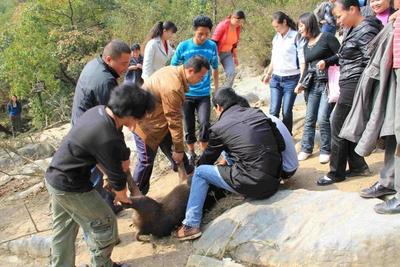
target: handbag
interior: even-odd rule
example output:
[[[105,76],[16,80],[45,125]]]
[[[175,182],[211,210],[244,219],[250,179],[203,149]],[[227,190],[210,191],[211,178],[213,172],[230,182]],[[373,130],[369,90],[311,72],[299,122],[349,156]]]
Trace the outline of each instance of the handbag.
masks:
[[[314,72],[307,72],[306,76],[304,78],[301,82],[301,84],[300,82],[301,86],[305,89],[303,90],[307,90],[311,88],[313,84],[314,76]]]
[[[340,67],[336,65],[333,65],[328,68],[328,102],[331,103],[336,103],[338,100],[340,93],[339,81],[340,73]]]

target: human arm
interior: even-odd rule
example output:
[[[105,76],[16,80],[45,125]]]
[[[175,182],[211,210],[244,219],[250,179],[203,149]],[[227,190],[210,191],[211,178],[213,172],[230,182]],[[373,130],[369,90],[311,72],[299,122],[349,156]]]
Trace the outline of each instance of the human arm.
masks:
[[[222,141],[218,134],[216,133],[211,129],[210,130],[209,139],[207,147],[200,158],[198,162],[198,165],[203,165],[205,164],[210,165],[214,164],[221,154],[224,149],[224,146]]]
[[[215,93],[218,89],[219,85],[219,77],[218,64],[219,66],[218,51],[216,46],[215,44],[213,56],[210,61],[210,63],[212,70],[212,74],[214,87],[214,91]]]
[[[273,66],[272,62],[271,62],[268,67],[264,70],[263,83],[267,84],[269,83],[272,76],[273,70]]]
[[[224,33],[224,25],[223,21],[219,23],[215,29],[215,30],[211,38],[217,45],[221,40],[222,37]]]

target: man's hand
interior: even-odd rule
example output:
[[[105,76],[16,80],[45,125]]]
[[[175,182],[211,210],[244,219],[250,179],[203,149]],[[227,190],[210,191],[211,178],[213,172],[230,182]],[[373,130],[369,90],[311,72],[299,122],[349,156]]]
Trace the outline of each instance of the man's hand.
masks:
[[[181,163],[183,161],[184,153],[185,152],[173,152],[172,157],[173,159],[176,163],[177,164]]]
[[[128,198],[127,193],[127,188],[125,187],[124,189],[120,191],[116,191],[114,190],[115,193],[114,204],[123,203],[127,203],[131,204],[132,202],[130,198]]]
[[[138,64],[140,63],[136,64],[136,66],[137,68],[142,69],[142,64]]]
[[[128,159],[129,160],[122,161],[122,168],[124,172],[126,172],[130,171],[130,160]]]

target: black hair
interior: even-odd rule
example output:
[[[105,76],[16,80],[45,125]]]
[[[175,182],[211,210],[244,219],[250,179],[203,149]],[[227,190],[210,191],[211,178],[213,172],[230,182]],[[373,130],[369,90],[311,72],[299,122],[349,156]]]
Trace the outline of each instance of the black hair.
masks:
[[[193,21],[193,29],[195,30],[199,27],[206,27],[210,29],[211,32],[213,25],[213,24],[211,19],[207,16],[203,15],[198,15],[200,16],[195,17]]]
[[[244,11],[240,10],[237,10],[233,12],[232,15],[232,16],[237,18],[238,19],[245,19],[245,15]]]
[[[317,37],[320,33],[319,25],[317,20],[314,14],[310,12],[309,12],[302,14],[299,18],[299,22],[303,24],[304,24],[307,35],[308,35],[313,38]]]
[[[154,110],[155,104],[155,100],[153,95],[149,92],[139,87],[136,83],[126,82],[114,88],[111,93],[109,101],[107,105],[112,111],[115,115],[121,118],[130,116],[139,119],[143,118],[145,114]]]
[[[175,24],[173,22],[169,21],[163,21],[165,22],[159,21],[153,26],[148,35],[148,38],[151,39],[158,37],[161,37],[165,29],[167,31],[173,31],[171,32],[175,33],[177,32],[177,28]]]
[[[237,96],[237,104],[241,106],[242,107],[249,108],[250,106],[249,102],[248,101],[245,97],[238,95]]]
[[[145,47],[149,40],[150,40],[157,37],[161,37],[165,29],[167,31],[173,31],[171,32],[175,33],[177,32],[177,28],[175,24],[173,22],[169,21],[163,21],[165,22],[160,21],[156,23],[155,24],[151,29],[149,33],[146,37],[144,42],[143,43],[143,48],[145,48]]]
[[[199,55],[196,55],[192,57],[184,64],[184,68],[186,69],[190,68],[194,68],[195,72],[196,73],[200,72],[202,68],[206,68],[208,70],[210,69],[210,65],[207,59],[203,56]]]
[[[131,45],[131,51],[138,50],[142,49],[141,48],[139,44],[137,43],[135,43]]]
[[[226,110],[230,107],[234,105],[238,104],[239,98],[238,100],[238,96],[236,93],[232,88],[228,87],[217,90],[212,99],[212,102],[215,108],[218,105],[224,109],[222,110]]]
[[[279,24],[283,24],[285,20],[289,28],[291,28],[293,30],[297,30],[297,26],[295,22],[287,15],[283,12],[282,11],[278,11],[272,14],[272,20],[276,20]]]
[[[130,48],[125,42],[118,40],[113,40],[107,44],[104,49],[102,55],[104,59],[106,56],[110,56],[113,60],[116,60],[120,58],[121,54],[125,53],[129,54],[131,53],[131,49]]]
[[[360,5],[358,0],[337,0],[335,4],[335,5],[337,4],[341,4],[344,10],[348,11],[349,9],[350,11],[350,7],[353,6],[357,8],[359,11],[360,9]]]

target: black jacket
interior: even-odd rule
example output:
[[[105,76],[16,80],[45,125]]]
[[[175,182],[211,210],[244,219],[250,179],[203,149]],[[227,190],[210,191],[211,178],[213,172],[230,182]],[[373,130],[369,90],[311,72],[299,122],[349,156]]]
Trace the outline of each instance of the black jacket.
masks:
[[[381,22],[376,17],[366,17],[361,23],[354,28],[348,29],[344,35],[341,47],[336,55],[326,60],[329,66],[331,65],[339,63],[340,67],[340,81],[345,81],[349,79],[359,79],[370,58],[367,47],[368,43],[376,36],[383,27]]]
[[[98,105],[107,105],[111,91],[114,87],[118,85],[117,78],[120,76],[102,60],[101,55],[86,64],[79,77],[75,91],[72,110],[71,121],[73,125],[79,117],[86,111],[91,108]]]
[[[243,108],[238,105],[234,105],[226,110],[221,114],[220,118],[210,129],[210,136],[207,148],[199,160],[199,165],[206,164],[213,164],[218,158],[222,151],[226,151],[233,162],[233,166],[218,166],[219,171],[224,180],[234,189],[239,193],[252,198],[265,198],[271,196],[278,190],[281,165],[281,155],[279,151],[276,134],[277,130],[275,124],[260,110],[256,108]]]

